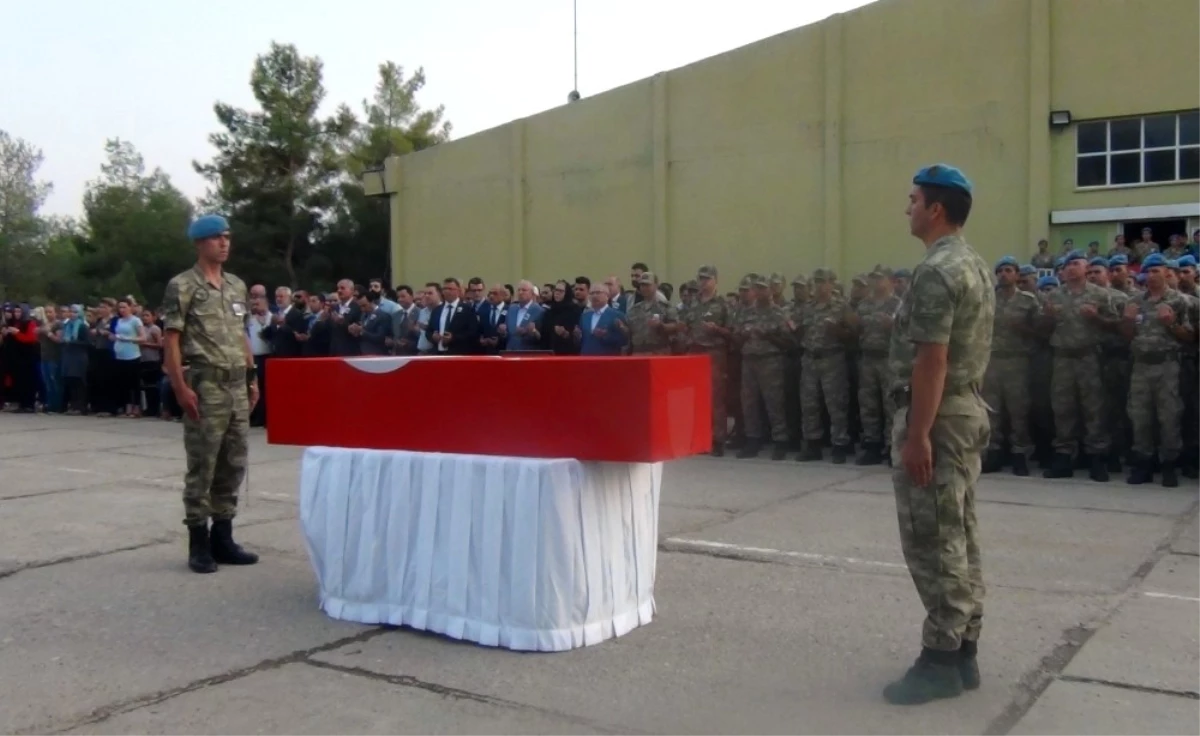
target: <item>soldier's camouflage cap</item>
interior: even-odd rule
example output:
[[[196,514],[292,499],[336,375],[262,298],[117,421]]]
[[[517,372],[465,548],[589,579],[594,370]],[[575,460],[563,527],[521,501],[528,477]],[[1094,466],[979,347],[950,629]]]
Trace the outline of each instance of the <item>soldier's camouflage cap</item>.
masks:
[[[718,271],[716,267],[711,265],[702,265],[698,270],[697,275],[697,279],[714,279],[718,277]]]
[[[785,284],[786,280],[782,274],[773,271],[769,278],[769,284],[772,286]]]
[[[809,286],[809,280],[807,276],[802,273],[798,273],[794,278],[791,283],[792,286]]]
[[[656,276],[651,272],[646,271],[637,280],[637,285],[653,284],[657,283]]]
[[[743,277],[739,284],[739,290],[748,290],[752,288],[758,277],[757,274],[750,273]]]
[[[822,267],[814,270],[812,276],[812,281],[816,282],[819,281],[836,281],[836,275],[832,269]]]
[[[756,275],[756,276],[753,282],[753,286],[761,288],[769,288],[771,281],[770,277],[763,275]]]
[[[868,285],[868,281],[867,274],[858,274],[851,278],[852,284],[864,286]]]
[[[889,267],[878,265],[867,275],[870,279],[886,278],[890,279],[894,273]]]
[[[684,282],[681,286],[681,291],[699,291],[699,286],[696,280],[689,280]]]

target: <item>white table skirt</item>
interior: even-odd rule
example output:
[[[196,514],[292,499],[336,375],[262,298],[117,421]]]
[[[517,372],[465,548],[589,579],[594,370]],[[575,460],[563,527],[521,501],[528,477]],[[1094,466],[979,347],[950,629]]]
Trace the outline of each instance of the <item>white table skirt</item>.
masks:
[[[661,464],[626,464],[316,447],[305,450],[301,478],[301,522],[320,589],[321,609],[334,618],[374,624],[405,625],[479,643],[518,650],[559,651],[595,644],[649,622],[653,615]]]

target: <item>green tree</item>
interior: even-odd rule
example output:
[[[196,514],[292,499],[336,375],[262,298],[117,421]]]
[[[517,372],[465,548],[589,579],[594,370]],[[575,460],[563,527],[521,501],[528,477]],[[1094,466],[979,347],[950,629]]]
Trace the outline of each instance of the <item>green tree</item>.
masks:
[[[40,258],[45,246],[46,225],[39,211],[52,190],[52,184],[37,179],[37,173],[44,160],[41,150],[24,140],[10,136],[7,132],[0,130],[0,298],[31,298],[39,286],[33,276],[40,266]]]
[[[186,229],[193,213],[191,205],[160,168],[147,174],[143,157],[129,141],[114,139],[106,142],[107,161],[101,166],[101,177],[89,184],[84,196],[85,234],[74,241],[80,262],[80,273],[100,288],[97,295],[120,296],[132,294],[140,300],[161,298],[166,282],[193,261],[194,255],[186,237]]]
[[[235,241],[231,269],[250,279],[298,284],[298,266],[314,253],[326,219],[337,201],[337,184],[344,175],[338,153],[339,142],[350,133],[355,123],[352,113],[343,105],[331,118],[318,118],[318,111],[325,97],[320,58],[301,56],[295,46],[272,43],[268,52],[257,57],[251,76],[251,88],[260,109],[252,112],[218,102],[213,109],[224,130],[209,137],[217,152],[212,162],[193,165],[213,185],[204,205],[228,215]]]

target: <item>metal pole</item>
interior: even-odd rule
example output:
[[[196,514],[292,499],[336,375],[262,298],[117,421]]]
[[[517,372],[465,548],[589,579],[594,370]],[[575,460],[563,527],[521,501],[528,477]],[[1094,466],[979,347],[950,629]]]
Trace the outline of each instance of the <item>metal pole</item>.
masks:
[[[578,0],[573,0],[573,22],[574,44],[574,82],[573,89],[578,91],[579,87],[578,82],[578,34],[577,11]]]

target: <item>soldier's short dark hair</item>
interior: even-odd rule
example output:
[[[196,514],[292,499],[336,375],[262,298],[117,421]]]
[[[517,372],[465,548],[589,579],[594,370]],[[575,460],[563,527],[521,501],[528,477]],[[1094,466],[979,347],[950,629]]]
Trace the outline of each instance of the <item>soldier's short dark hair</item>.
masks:
[[[588,277],[584,276],[577,276],[574,281],[575,284],[582,284],[590,289],[591,281]]]
[[[967,221],[972,205],[972,198],[970,194],[956,188],[927,185],[920,185],[926,209],[935,204],[941,204],[946,214],[946,219],[949,224],[961,227]]]
[[[648,266],[644,263],[640,262],[636,262],[630,266],[631,270],[638,269],[645,271],[649,271]]]

